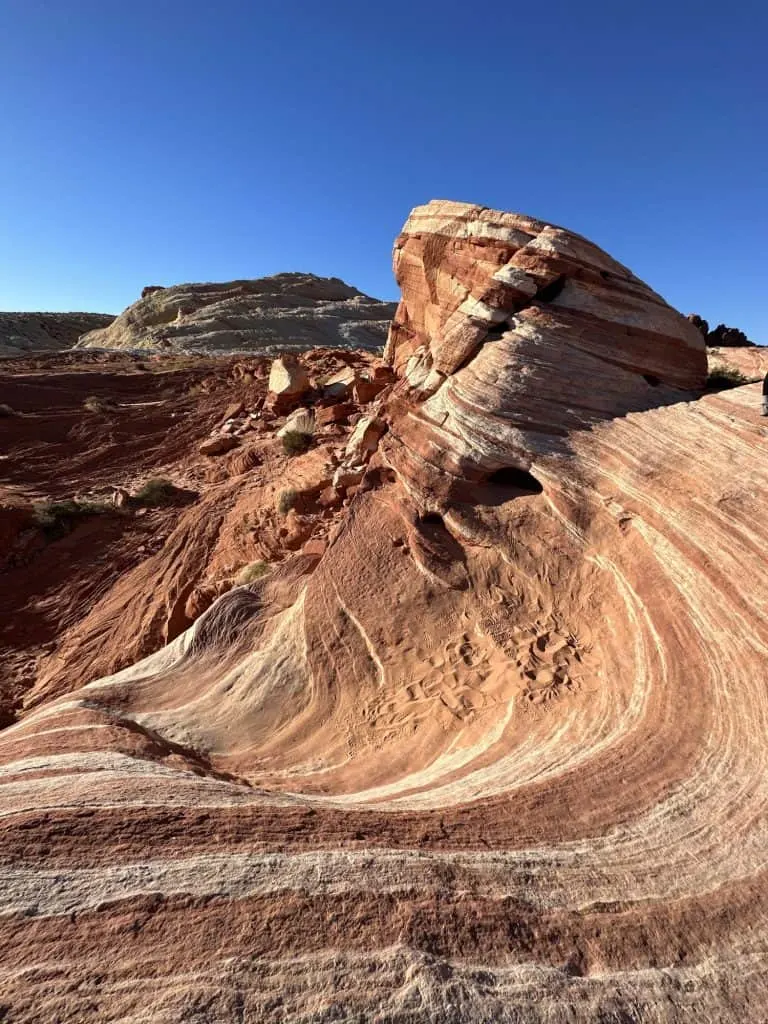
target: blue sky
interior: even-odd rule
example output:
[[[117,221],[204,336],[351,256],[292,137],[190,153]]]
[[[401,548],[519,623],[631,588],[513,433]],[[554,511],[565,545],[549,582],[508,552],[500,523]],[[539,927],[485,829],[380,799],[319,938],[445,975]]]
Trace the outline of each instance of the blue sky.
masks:
[[[580,231],[624,262],[679,308],[739,327],[768,344],[767,261],[768,215],[768,133],[765,41],[768,36],[768,4],[665,2],[471,3],[389,0],[385,3],[162,0],[0,0],[0,309],[85,309],[118,312],[148,284],[252,277],[291,269],[340,276],[372,295],[396,297],[390,257],[393,240],[412,206],[439,196],[524,212]]]

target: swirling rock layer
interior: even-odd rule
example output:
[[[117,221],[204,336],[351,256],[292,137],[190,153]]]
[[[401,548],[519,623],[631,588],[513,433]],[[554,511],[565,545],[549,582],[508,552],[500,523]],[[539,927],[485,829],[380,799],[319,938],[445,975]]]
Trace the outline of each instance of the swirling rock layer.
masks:
[[[14,1019],[384,1021],[759,1021],[768,1014],[768,693],[766,675],[768,436],[759,412],[759,385],[621,415],[594,417],[548,450],[525,435],[515,450],[540,486],[525,493],[514,475],[477,480],[473,496],[425,488],[448,468],[401,473],[424,458],[401,425],[433,400],[403,383],[384,411],[392,425],[324,555],[297,555],[268,576],[225,595],[172,643],[133,667],[51,701],[0,734],[2,996]],[[677,383],[697,380],[699,352],[694,346],[673,372]],[[493,413],[478,404],[474,430]],[[470,479],[457,457],[455,479]],[[561,415],[551,408],[543,435]]]

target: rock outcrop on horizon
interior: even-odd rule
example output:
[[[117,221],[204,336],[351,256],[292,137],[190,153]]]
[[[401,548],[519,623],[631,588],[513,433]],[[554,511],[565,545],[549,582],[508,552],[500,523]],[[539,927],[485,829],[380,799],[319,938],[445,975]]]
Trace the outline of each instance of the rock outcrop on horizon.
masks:
[[[720,324],[711,331],[708,322],[697,314],[689,314],[687,318],[704,336],[707,346],[712,348],[731,347],[741,348],[748,347],[755,347],[756,343],[750,340],[743,331],[733,327],[729,327],[724,324]]]
[[[325,278],[303,273],[285,273],[269,277],[216,284],[182,284],[165,288],[155,285],[144,288],[140,299],[126,309],[107,329],[90,332],[78,347],[220,354],[235,352],[268,352],[278,349],[305,349],[325,346],[374,350],[383,346],[395,304],[372,299],[337,278]]]
[[[0,358],[47,352],[56,352],[71,348],[83,334],[98,329],[106,328],[114,319],[113,315],[76,312],[71,313],[53,312],[0,312]]]
[[[312,389],[301,393],[301,416],[317,432],[308,451],[286,456],[263,362],[231,367],[228,406],[216,416],[210,398],[225,381],[202,382],[205,435],[196,432],[192,397],[174,407],[175,478],[199,497],[163,520],[168,533],[148,558],[93,595],[87,616],[72,622],[0,737],[1,989],[10,1020],[36,1020],[494,1022],[505,1024],[629,1024],[760,1021],[768,1014],[768,691],[766,681],[768,582],[768,437],[757,383],[702,397],[708,362],[701,332],[628,271],[585,239],[540,220],[442,201],[414,210],[395,246],[395,270],[403,293],[386,350],[392,368],[340,351],[299,357]],[[230,433],[239,445],[223,455],[196,455],[202,439]],[[340,357],[374,388],[363,408]]]

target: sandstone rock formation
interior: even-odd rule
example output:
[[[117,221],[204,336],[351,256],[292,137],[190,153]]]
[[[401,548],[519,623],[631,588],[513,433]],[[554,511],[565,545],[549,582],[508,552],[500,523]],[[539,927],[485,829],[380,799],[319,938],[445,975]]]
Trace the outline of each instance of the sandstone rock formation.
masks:
[[[739,329],[720,324],[710,331],[708,322],[697,314],[689,314],[687,318],[703,335],[709,347],[734,347],[741,348],[756,345],[753,341],[749,340],[745,333]]]
[[[91,313],[0,312],[0,358],[43,352],[55,352],[71,348],[84,333],[108,327],[114,320],[112,315]]]
[[[294,348],[298,350],[319,346],[375,349],[383,345],[395,304],[372,299],[336,278],[324,278],[309,274],[285,273],[270,277],[217,284],[185,284],[164,288],[151,286],[143,290],[141,299],[125,310],[108,329],[92,331],[81,341],[81,347],[217,353],[254,351],[267,352],[276,349]]]
[[[532,219],[457,203],[435,202],[414,210],[395,246],[394,271],[403,293],[388,339],[387,354],[416,395],[429,397],[401,417],[398,432],[404,448],[396,466],[410,481],[434,468],[444,489],[470,479],[479,480],[508,466],[526,470],[537,455],[567,450],[571,433],[605,419],[693,397],[704,385],[707,369],[705,345],[699,332],[630,272],[584,238]]]
[[[747,347],[739,348],[735,347],[715,348],[708,349],[708,359],[710,372],[726,367],[741,373],[747,379],[753,381],[763,378],[768,371],[768,347],[752,345]]]
[[[124,583],[121,609],[163,586],[199,618],[147,658],[84,687],[73,687],[75,658],[135,636],[137,624],[103,618],[62,642],[48,698],[0,732],[2,900],[0,985],[11,1019],[188,1020],[602,1022],[760,1021],[768,1011],[768,771],[766,658],[768,443],[756,384],[700,398],[707,360],[699,331],[587,240],[529,218],[453,203],[416,209],[397,243],[395,262],[403,296],[387,349],[401,379],[372,401],[352,435],[369,441],[352,501],[324,536],[305,535],[336,501],[329,479],[343,463],[350,435],[286,462],[270,461],[275,439],[263,437],[259,473],[215,478],[146,570]],[[268,573],[215,599],[186,591],[190,561],[222,565],[248,529],[246,492],[260,544],[271,535],[293,545]],[[282,519],[269,511],[291,483]]]

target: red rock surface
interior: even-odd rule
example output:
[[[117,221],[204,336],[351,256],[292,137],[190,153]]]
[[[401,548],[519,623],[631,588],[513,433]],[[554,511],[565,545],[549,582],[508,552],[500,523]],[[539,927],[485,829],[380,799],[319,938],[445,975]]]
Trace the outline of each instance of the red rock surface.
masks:
[[[199,495],[191,504],[124,521],[129,532],[156,514],[164,543],[138,565],[73,602],[84,611],[27,688],[0,740],[2,999],[11,1020],[290,1021],[760,1021],[768,1005],[766,653],[768,442],[757,383],[701,398],[706,355],[681,316],[587,242],[528,219],[453,204],[415,213],[396,249],[403,299],[389,349],[402,380],[376,397],[357,423],[383,423],[376,450],[361,451],[360,485],[333,505],[333,476],[350,472],[349,433],[318,435],[309,452],[289,460],[275,436],[280,420],[259,421],[257,468],[240,472],[240,450],[208,461],[195,451],[228,404],[242,400],[246,415],[264,397],[265,377],[220,369],[197,381],[188,405],[177,401],[176,482]],[[472,297],[507,312],[484,264],[506,266],[527,246],[540,239],[522,269],[545,276],[551,258],[568,280],[599,265],[611,278],[575,277],[581,308],[563,313],[551,291],[509,313],[509,328],[484,333],[459,308]],[[61,594],[93,560],[94,539],[50,592],[34,593],[31,562],[13,588],[60,612]],[[245,587],[229,585],[236,572],[260,558],[271,567]],[[322,353],[306,357],[313,379],[339,368]],[[455,366],[456,339],[475,338]],[[42,552],[79,537],[87,522]]]

